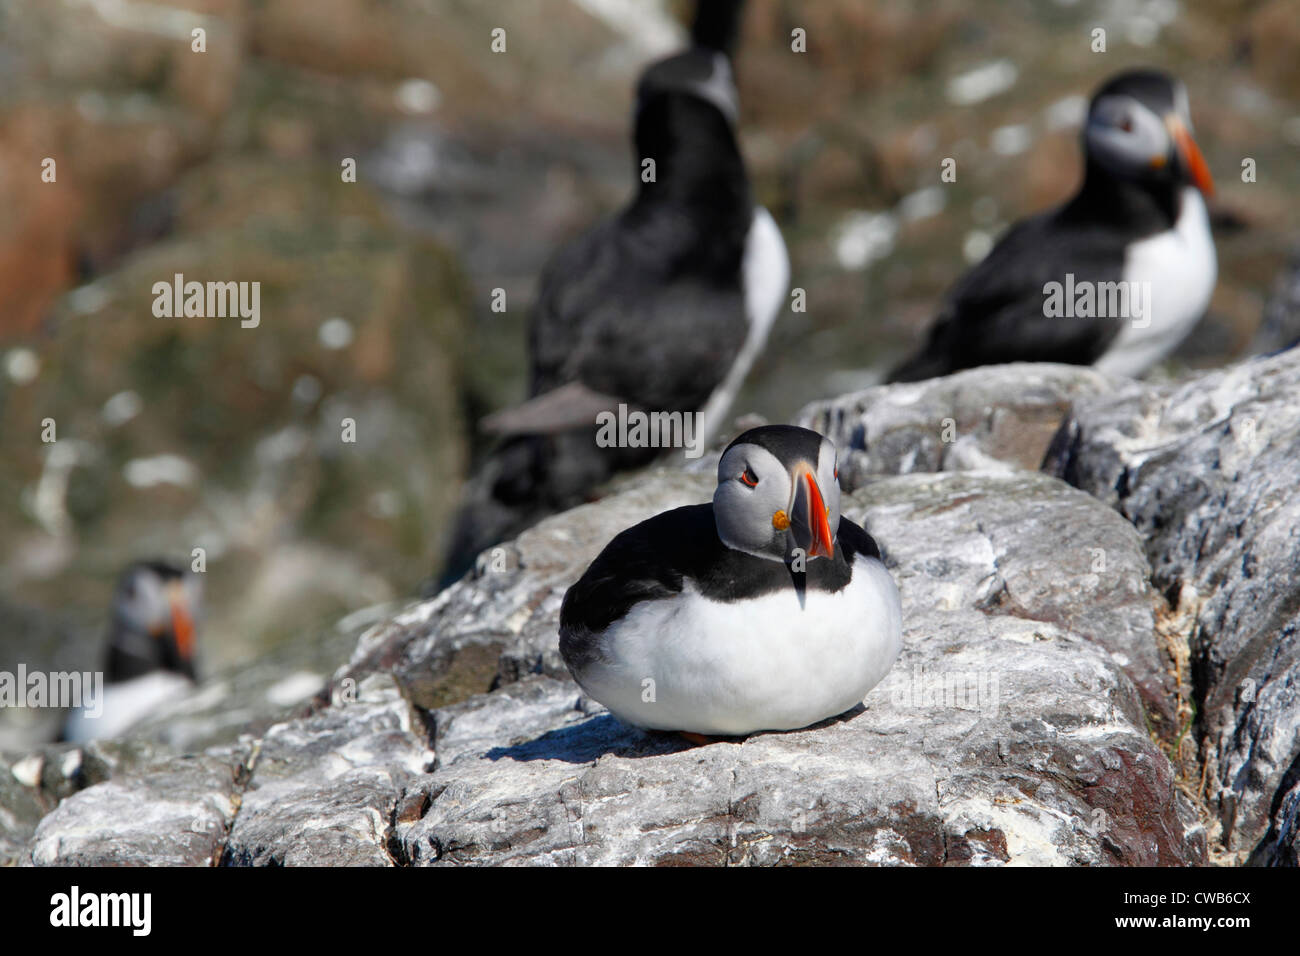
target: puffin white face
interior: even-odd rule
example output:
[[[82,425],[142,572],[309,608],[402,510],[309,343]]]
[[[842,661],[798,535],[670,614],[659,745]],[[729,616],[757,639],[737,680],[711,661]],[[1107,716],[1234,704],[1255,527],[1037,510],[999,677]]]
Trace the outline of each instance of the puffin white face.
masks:
[[[788,426],[768,426],[748,431],[729,447],[719,462],[718,483],[713,499],[715,520],[720,539],[730,548],[773,560],[786,562],[799,548],[807,559],[834,556],[840,513],[837,454],[834,444],[817,433]]]
[[[1111,171],[1133,178],[1139,178],[1163,167],[1172,149],[1172,141],[1163,119],[1135,98],[1118,94],[1105,97],[1094,103],[1088,119],[1085,136],[1088,153]]]
[[[1207,195],[1213,193],[1213,183],[1206,163],[1192,136],[1187,93],[1182,83],[1172,82],[1164,88],[1166,106],[1154,104],[1150,98],[1150,90],[1144,87],[1145,98],[1126,91],[1123,77],[1114,81],[1092,101],[1084,133],[1084,145],[1088,156],[1115,175],[1131,180],[1156,182],[1174,180],[1191,182]]]

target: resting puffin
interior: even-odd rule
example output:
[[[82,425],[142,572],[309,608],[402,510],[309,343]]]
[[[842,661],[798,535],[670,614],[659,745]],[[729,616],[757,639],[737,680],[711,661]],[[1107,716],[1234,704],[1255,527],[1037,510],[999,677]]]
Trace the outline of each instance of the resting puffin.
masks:
[[[480,550],[520,532],[544,516],[583,502],[594,488],[618,471],[645,465],[663,449],[598,447],[596,416],[624,404],[650,412],[702,412],[695,438],[703,448],[717,431],[766,339],[785,297],[789,279],[788,253],[773,217],[753,200],[735,132],[739,106],[726,49],[734,35],[737,4],[700,3],[695,32],[698,46],[646,68],[637,88],[634,128],[636,196],[624,210],[565,246],[544,270],[530,328],[530,400],[486,418],[482,427],[505,438],[467,485],[466,499],[452,531],[440,586],[452,582],[469,568]]]
[[[113,597],[101,714],[92,717],[84,707],[70,713],[61,736],[63,740],[79,743],[120,736],[161,704],[181,696],[195,685],[195,624],[199,593],[197,579],[166,561],[143,561],[129,565],[120,577]]]
[[[583,690],[628,724],[695,735],[725,736],[801,728],[852,709],[888,673],[902,647],[900,596],[871,535],[839,513],[837,452],[832,442],[812,430],[778,424],[745,431],[722,454],[713,503],[676,508],[619,533],[564,596],[560,620],[560,650],[566,665]]]
[[[1136,70],[1113,77],[1093,95],[1082,136],[1086,170],[1078,193],[1061,207],[1013,225],[984,259],[955,283],[921,352],[893,372],[891,381],[919,380],[985,364],[1032,361],[1090,364],[1105,372],[1137,377],[1175,349],[1202,316],[1213,292],[1217,273],[1216,255],[1204,199],[1214,191],[1210,171],[1192,136],[1187,94],[1183,84],[1160,71]],[[1049,283],[1059,283],[1064,295],[1092,283],[1093,315],[1080,315],[1049,308]],[[1133,300],[1123,315],[1114,315],[1110,303],[1120,303],[1104,285],[1124,280],[1130,290],[1150,289],[1149,311],[1139,316]]]

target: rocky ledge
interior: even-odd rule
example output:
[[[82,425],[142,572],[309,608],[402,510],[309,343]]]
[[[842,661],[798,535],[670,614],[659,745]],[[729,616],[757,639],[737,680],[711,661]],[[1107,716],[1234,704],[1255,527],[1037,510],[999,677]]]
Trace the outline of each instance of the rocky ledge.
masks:
[[[1294,462],[1300,445],[1300,357],[1283,355],[1161,387],[1108,379],[1086,369],[1034,365],[982,369],[926,383],[881,387],[807,408],[797,419],[832,434],[846,451],[844,512],[874,533],[903,594],[906,646],[893,672],[855,711],[809,729],[700,746],[623,726],[576,688],[559,661],[556,626],[561,595],[613,533],[650,514],[711,495],[711,475],[669,467],[648,472],[599,501],[549,519],[483,558],[478,573],[368,629],[321,697],[291,718],[194,755],[136,742],[13,758],[0,773],[1,848],[20,863],[359,864],[1104,864],[1295,863],[1297,854],[1300,590]]]
[[[1195,739],[1199,742],[1203,795],[1212,811],[1219,840],[1232,860],[1295,866],[1300,854],[1300,490],[1296,463],[1300,458],[1300,358],[1296,349],[1154,390],[1133,384],[1114,394],[1081,400],[1057,435],[1044,467],[1117,510],[1139,531],[1152,569],[1152,584],[1184,608]]]

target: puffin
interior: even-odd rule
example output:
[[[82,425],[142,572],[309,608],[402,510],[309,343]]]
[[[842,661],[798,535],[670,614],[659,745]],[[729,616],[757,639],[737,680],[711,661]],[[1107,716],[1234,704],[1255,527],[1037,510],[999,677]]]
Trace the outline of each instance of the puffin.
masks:
[[[722,425],[785,300],[791,268],[783,238],[771,214],[754,200],[737,139],[739,104],[727,51],[734,42],[739,4],[701,1],[695,23],[695,46],[648,66],[637,85],[633,127],[636,193],[624,209],[564,246],[543,271],[529,329],[529,400],[486,417],[480,427],[500,441],[467,484],[445,554],[439,589],[465,574],[483,549],[515,535],[545,516],[580,504],[615,473],[644,465],[663,452],[660,448],[601,447],[596,416],[625,407],[652,413],[695,413],[692,445],[706,448]]]
[[[803,728],[853,709],[887,675],[902,648],[902,614],[898,590],[870,533],[841,514],[835,444],[814,430],[771,424],[743,432],[722,453],[712,502],[673,509],[637,524],[614,537],[562,599],[558,644],[566,666],[583,691],[623,722],[647,729],[678,732],[700,744],[714,738]]]
[[[1177,348],[1205,312],[1215,286],[1218,265],[1205,200],[1214,191],[1211,173],[1193,135],[1185,85],[1162,71],[1143,69],[1124,72],[1105,82],[1092,97],[1082,135],[1086,171],[1077,193],[1062,206],[1014,224],[984,259],[961,277],[949,292],[921,350],[891,373],[889,381],[915,381],[981,365],[1025,361],[1088,365],[1119,376],[1138,377]],[[1121,294],[1131,295],[1126,309]]]
[[[200,591],[197,578],[165,560],[135,561],[121,573],[113,595],[104,673],[103,699],[98,717],[92,715],[84,706],[68,714],[60,739],[75,743],[120,736],[162,704],[184,695],[197,684],[195,660],[196,622]]]

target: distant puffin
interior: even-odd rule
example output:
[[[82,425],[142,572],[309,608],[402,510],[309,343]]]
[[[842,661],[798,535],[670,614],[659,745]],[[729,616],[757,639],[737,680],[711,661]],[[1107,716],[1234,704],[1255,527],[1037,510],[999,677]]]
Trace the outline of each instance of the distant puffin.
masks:
[[[63,740],[79,743],[120,736],[163,703],[181,696],[195,685],[195,619],[200,590],[196,579],[168,562],[144,561],[131,564],[121,575],[113,597],[101,714],[93,718],[84,706],[70,714],[61,735]]]
[[[798,729],[852,709],[887,674],[902,648],[900,596],[871,535],[839,513],[838,459],[833,442],[808,429],[779,425],[751,429],[735,439],[721,457],[713,503],[682,507],[660,514],[618,534],[564,596],[560,621],[560,650],[566,665],[583,690],[624,721],[642,727],[701,735],[742,735],[756,731]]]
[[[1202,316],[1211,298],[1217,275],[1216,256],[1204,199],[1214,191],[1210,171],[1192,136],[1187,94],[1183,84],[1160,71],[1140,70],[1121,73],[1104,84],[1092,98],[1082,136],[1086,163],[1083,185],[1069,203],[1011,226],[987,256],[955,283],[921,352],[893,372],[891,381],[914,381],[980,365],[1022,361],[1092,364],[1103,372],[1137,377],[1174,350]],[[1080,296],[1091,285],[1092,315],[1078,315],[1070,303],[1049,313],[1049,283]],[[1102,284],[1120,282],[1140,296],[1150,289],[1149,310],[1139,314],[1134,297],[1125,311],[1116,287]]]
[[[596,486],[618,471],[646,464],[663,449],[597,447],[596,416],[621,404],[654,412],[702,412],[696,439],[704,446],[716,433],[766,339],[785,297],[790,260],[772,215],[754,203],[736,137],[738,101],[726,52],[734,37],[739,3],[700,2],[695,25],[696,47],[647,67],[637,87],[634,130],[637,195],[624,210],[565,246],[544,270],[530,328],[530,400],[486,418],[483,427],[506,438],[471,481],[446,554],[442,584],[450,583],[466,571],[483,548],[514,535],[546,515],[582,503]]]

